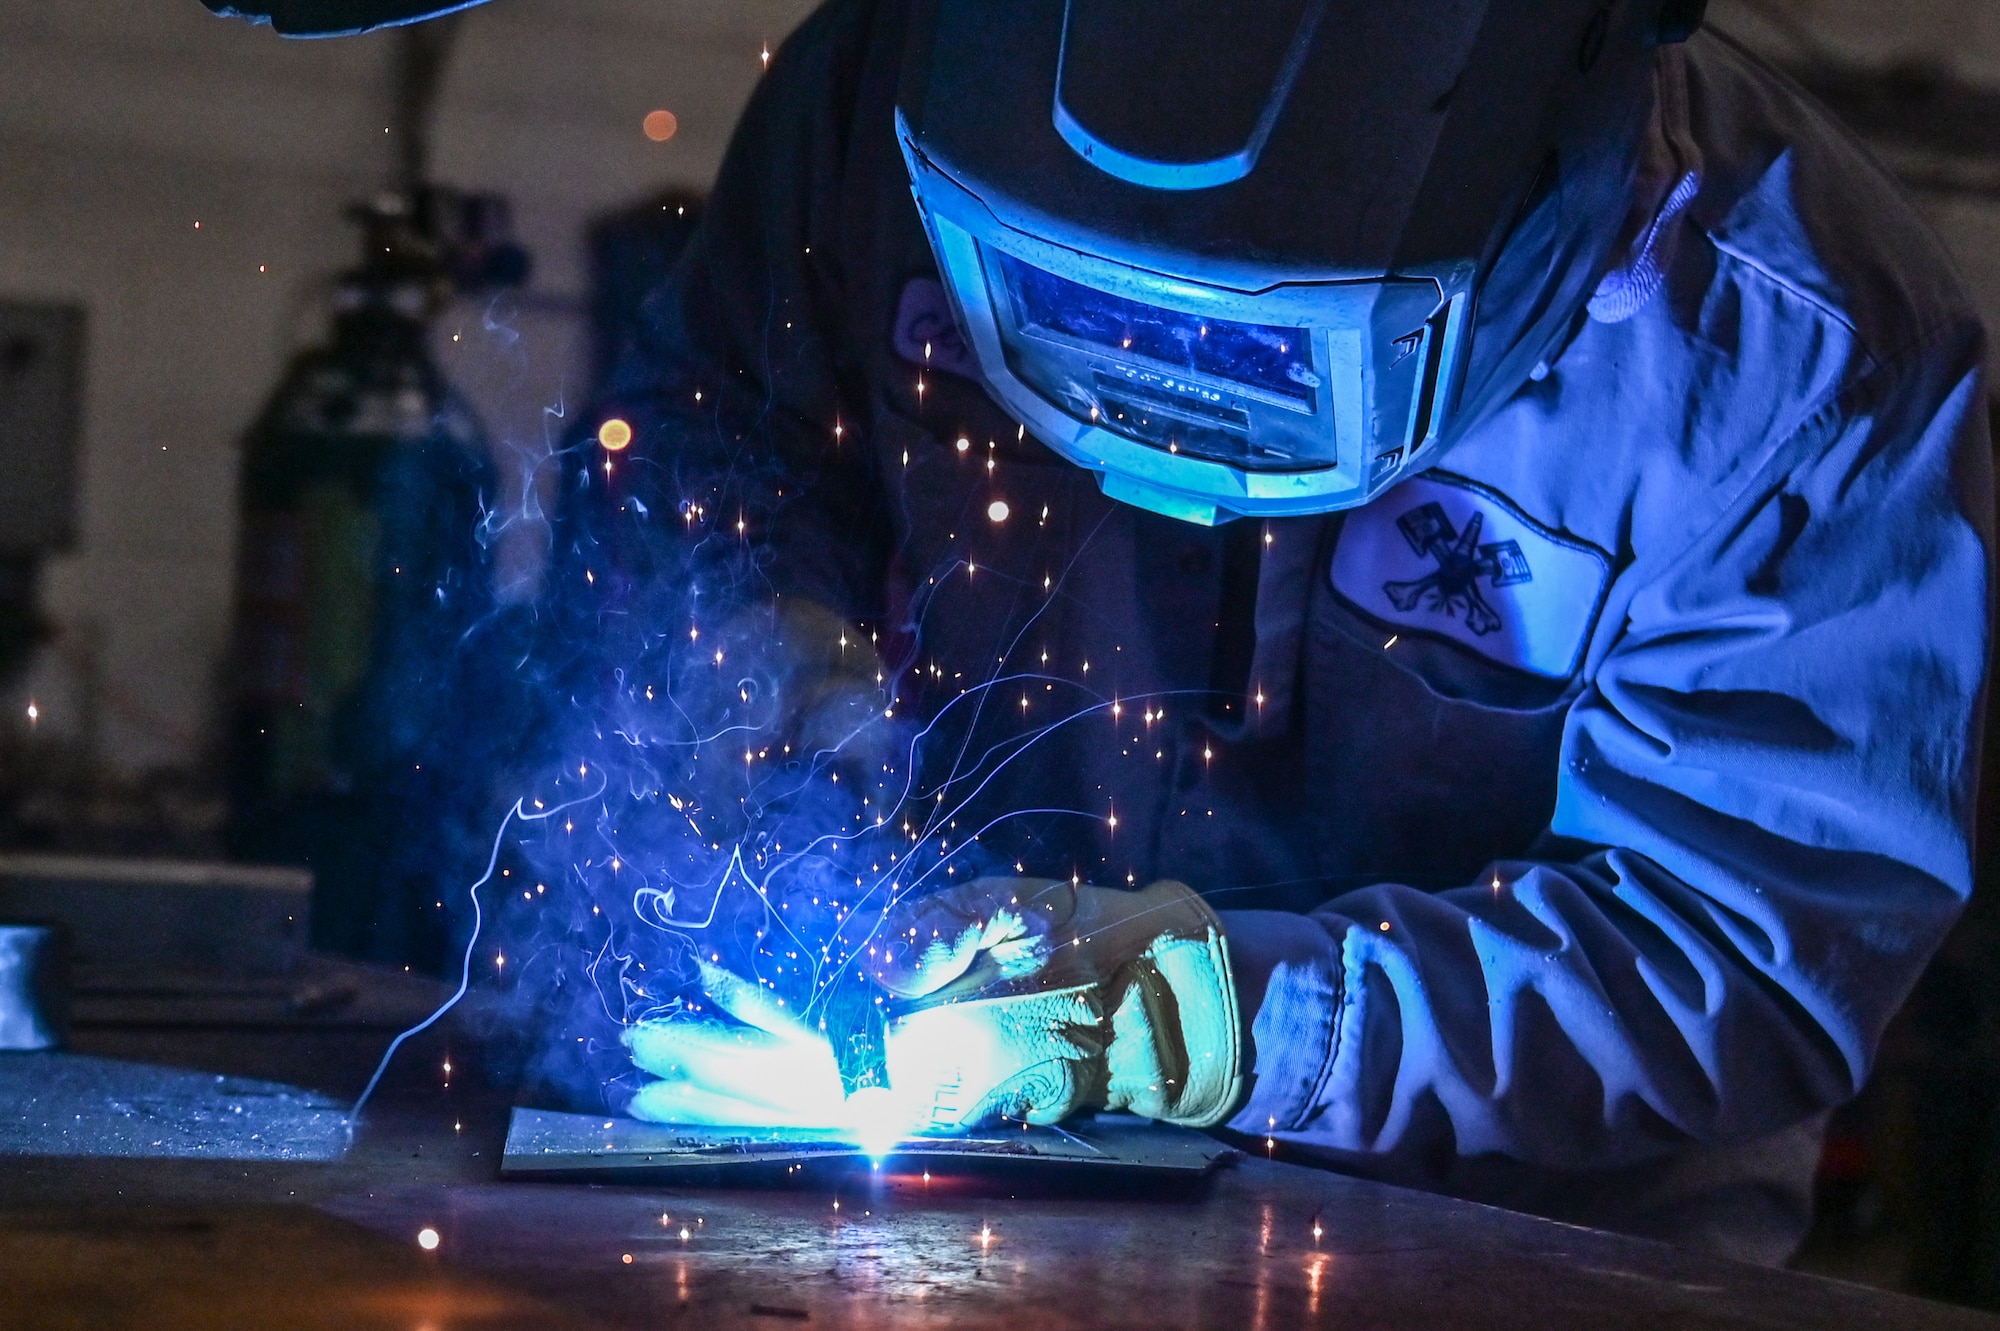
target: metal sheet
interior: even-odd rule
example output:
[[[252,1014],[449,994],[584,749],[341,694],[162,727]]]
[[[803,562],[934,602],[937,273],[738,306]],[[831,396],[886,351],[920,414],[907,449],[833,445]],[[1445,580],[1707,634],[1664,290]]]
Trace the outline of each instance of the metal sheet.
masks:
[[[575,1331],[598,1324],[525,1294],[447,1267],[400,1234],[393,1241],[304,1206],[123,1206],[0,1210],[0,1327],[36,1331],[46,1328],[145,1328],[149,1331],[411,1331],[415,1328],[477,1327],[482,1331]]]
[[[1073,1170],[1067,1189],[1030,1188],[1032,1175],[983,1180],[853,1167],[830,1187],[714,1189],[674,1173],[671,1186],[583,1186],[495,1178],[509,1107],[479,1087],[460,1051],[448,1091],[439,1078],[453,1032],[421,1038],[364,1119],[356,1148],[334,1162],[0,1156],[0,1221],[43,1234],[0,1252],[0,1324],[25,1307],[30,1326],[279,1328],[561,1325],[762,1329],[785,1323],[876,1331],[1431,1331],[1627,1331],[1635,1327],[1698,1331],[1995,1331],[2000,1321],[1975,1313],[1270,1161],[1259,1151],[1208,1173],[1195,1190],[1120,1188],[1116,1172]],[[120,1038],[120,1049],[180,1061],[197,1052],[211,1072],[291,1079],[352,1090],[371,1071],[381,1046],[337,1030],[247,1031],[153,1031]],[[302,1204],[362,1225],[402,1252],[354,1242],[351,1230],[291,1225],[279,1212]],[[434,1273],[488,1300],[417,1299],[409,1273]],[[184,1242],[172,1227],[188,1207],[201,1213]],[[111,1211],[133,1218],[77,1238]],[[637,1177],[581,1171],[594,1184]]]
[[[575,1175],[654,1177],[667,1181],[742,1182],[878,1166],[895,1171],[928,1170],[940,1173],[1048,1172],[1126,1173],[1197,1178],[1234,1150],[1202,1133],[1128,1116],[1106,1114],[1072,1121],[1059,1128],[1019,1125],[963,1136],[906,1138],[882,1158],[873,1161],[860,1147],[832,1132],[755,1130],[654,1124],[635,1120],[517,1108],[512,1116],[500,1170],[505,1177],[530,1178]]]
[[[776,1320],[859,1331],[1377,1331],[1880,1331],[1994,1331],[1995,1319],[1781,1271],[1767,1270],[1250,1157],[1215,1171],[1198,1196],[1155,1198],[1079,1187],[1054,1197],[1007,1186],[864,1170],[836,1188],[746,1189],[611,1187],[507,1183],[450,1187],[398,1186],[386,1173],[372,1190],[325,1201],[328,1210],[408,1243],[423,1223],[438,1227],[445,1260],[614,1327],[765,1328]]]
[[[272,1082],[54,1052],[0,1053],[0,1106],[0,1154],[48,1157],[97,1157],[288,1162],[338,1160],[347,1147],[346,1106],[314,1092]]]

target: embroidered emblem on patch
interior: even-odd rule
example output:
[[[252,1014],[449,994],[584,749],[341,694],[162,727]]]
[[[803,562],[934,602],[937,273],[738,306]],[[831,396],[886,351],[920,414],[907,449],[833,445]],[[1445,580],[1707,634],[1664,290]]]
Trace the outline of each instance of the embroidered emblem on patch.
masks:
[[[967,378],[977,378],[976,362],[960,335],[943,286],[933,278],[921,277],[907,281],[898,299],[892,338],[897,355],[913,365],[940,370]]]
[[[1346,518],[1329,570],[1333,589],[1360,610],[1401,630],[1451,639],[1496,662],[1550,678],[1565,678],[1575,672],[1602,604],[1609,579],[1609,559],[1593,546],[1550,532],[1493,491],[1434,473],[1405,482]]]

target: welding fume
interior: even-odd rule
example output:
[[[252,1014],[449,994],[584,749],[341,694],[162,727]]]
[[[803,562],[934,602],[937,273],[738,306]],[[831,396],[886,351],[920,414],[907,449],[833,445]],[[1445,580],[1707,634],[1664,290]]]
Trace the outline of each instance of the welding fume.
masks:
[[[1843,131],[1757,58],[1703,26],[1701,0],[1579,0],[1470,6],[1340,0],[830,0],[771,56],[691,240],[556,459],[565,495],[533,659],[545,769],[525,775],[501,859],[530,883],[493,922],[548,1047],[537,1075],[588,1087],[603,1109],[678,1124],[842,1129],[889,1151],[901,1136],[1110,1109],[1282,1145],[1292,1160],[1775,1264],[1804,1236],[1823,1121],[1866,1079],[1883,1029],[1967,900],[1993,534],[1981,328],[1936,239]],[[424,20],[437,3],[207,3],[305,36]]]

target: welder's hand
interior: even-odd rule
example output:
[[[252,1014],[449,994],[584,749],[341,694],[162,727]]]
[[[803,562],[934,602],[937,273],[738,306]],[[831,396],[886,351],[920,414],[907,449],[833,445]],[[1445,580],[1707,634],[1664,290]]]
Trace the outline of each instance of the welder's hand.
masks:
[[[636,1023],[624,1035],[636,1066],[658,1078],[641,1088],[628,1109],[633,1116],[650,1121],[769,1128],[825,1128],[851,1131],[859,1140],[891,1142],[910,1132],[959,1130],[1000,1116],[1053,1123],[1085,1106],[1100,1086],[1105,1015],[1088,986],[1049,989],[928,1007],[889,1021],[885,1046],[889,1089],[847,1099],[829,1040],[816,1022],[802,1019],[753,982],[704,964],[702,985],[712,1001],[735,1022],[697,1014]]]
[[[1090,1103],[1202,1128],[1220,1122],[1234,1109],[1243,1082],[1239,1010],[1221,925],[1211,909],[1186,885],[1164,880],[1135,892],[1050,880],[991,878],[954,887],[898,905],[884,924],[889,942],[874,977],[905,1000],[939,1003],[1085,989],[1109,1017],[1102,1091]]]

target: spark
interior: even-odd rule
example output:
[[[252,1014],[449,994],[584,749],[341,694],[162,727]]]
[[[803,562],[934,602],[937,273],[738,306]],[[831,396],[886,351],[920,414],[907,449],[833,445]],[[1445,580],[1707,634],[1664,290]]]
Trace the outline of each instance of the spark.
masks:
[[[417,1235],[417,1244],[426,1251],[434,1251],[439,1247],[441,1240],[439,1232],[435,1229],[430,1227],[423,1227]]]

